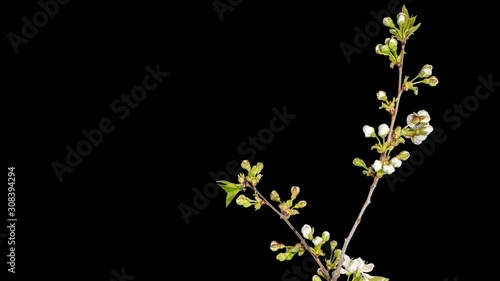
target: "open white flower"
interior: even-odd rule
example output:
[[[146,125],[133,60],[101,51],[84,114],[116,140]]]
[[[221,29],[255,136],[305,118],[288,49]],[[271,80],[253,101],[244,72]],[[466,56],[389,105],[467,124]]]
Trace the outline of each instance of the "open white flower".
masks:
[[[348,255],[344,255],[344,259],[340,273],[350,275],[356,272],[357,271],[361,272],[363,277],[369,279],[370,279],[374,277],[366,273],[372,271],[374,267],[373,263],[366,264],[365,261],[360,258],[359,257],[353,260],[352,261]]]
[[[427,124],[429,123],[431,119],[429,113],[425,110],[420,110],[416,113],[413,113],[408,115],[406,120],[409,127],[413,129],[415,129],[418,125],[423,124]]]

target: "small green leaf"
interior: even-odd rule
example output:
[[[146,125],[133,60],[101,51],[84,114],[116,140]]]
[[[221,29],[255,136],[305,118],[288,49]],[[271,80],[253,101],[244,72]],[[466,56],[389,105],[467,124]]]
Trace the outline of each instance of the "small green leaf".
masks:
[[[237,194],[241,191],[245,190],[245,188],[240,184],[236,184],[225,180],[221,180],[216,182],[227,194],[226,199],[226,207],[227,207]]]
[[[237,191],[227,192],[226,201],[226,207],[228,207],[228,206],[235,197],[239,192],[241,190],[235,190]]]

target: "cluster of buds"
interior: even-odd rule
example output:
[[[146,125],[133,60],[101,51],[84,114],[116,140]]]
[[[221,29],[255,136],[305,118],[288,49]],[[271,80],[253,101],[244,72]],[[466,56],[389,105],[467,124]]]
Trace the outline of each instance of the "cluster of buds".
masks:
[[[390,67],[392,68],[400,61],[400,57],[398,54],[398,42],[394,37],[390,37],[385,39],[384,44],[377,44],[375,48],[375,52],[380,55],[388,56],[391,62]]]
[[[389,28],[389,32],[399,41],[405,43],[411,35],[413,35],[420,26],[420,22],[419,24],[415,24],[416,16],[410,16],[410,15],[406,7],[403,5],[401,12],[397,14],[396,19],[396,25],[392,19],[393,18],[387,17],[383,18],[383,24]]]
[[[375,48],[375,52],[380,55],[388,56],[390,60],[390,67],[392,68],[396,65],[400,66],[401,59],[401,55],[405,52],[398,52],[398,42],[401,42],[401,44],[405,44],[409,37],[420,27],[420,23],[415,25],[416,16],[410,16],[405,6],[403,6],[402,11],[397,16],[396,25],[391,17],[386,17],[382,20],[384,25],[389,28],[389,31],[392,36],[385,39],[384,44],[377,44]]]
[[[376,95],[378,100],[382,101],[381,102],[381,107],[380,105],[379,109],[384,109],[388,111],[391,115],[395,113],[395,110],[396,98],[394,98],[390,101],[388,100],[387,95],[385,91],[379,90]]]
[[[275,252],[282,249],[285,249],[285,252],[280,252],[282,253],[277,254],[276,259],[280,261],[290,260],[296,255],[301,256],[305,253],[306,249],[304,247],[301,243],[296,243],[296,244],[292,246],[288,246],[275,240],[274,239],[271,243],[270,248],[273,252]]]
[[[256,194],[254,194],[254,199],[251,199],[242,194],[240,194],[236,200],[236,204],[244,207],[247,208],[251,206],[254,206],[255,210],[261,209],[259,208],[264,205],[265,205],[265,201]]]
[[[300,188],[297,186],[292,186],[291,189],[291,196],[289,200],[283,201],[281,200],[280,196],[276,190],[273,190],[270,195],[271,200],[279,203],[279,207],[282,215],[286,217],[287,219],[291,217],[292,215],[296,215],[299,214],[298,208],[299,209],[304,208],[307,204],[306,200],[301,200],[298,202],[294,204],[294,201],[297,197],[300,192]]]
[[[387,138],[390,128],[385,124],[379,125],[377,134],[375,132],[375,128],[367,125],[363,126],[363,132],[366,138],[377,138],[377,144],[373,145],[371,149],[375,149],[382,155],[388,156],[391,151],[398,145],[405,142],[404,138],[411,139],[412,142],[417,145],[421,144],[433,130],[433,128],[429,123],[431,119],[429,113],[425,110],[421,110],[408,115],[406,119],[407,124],[403,129],[399,126],[395,128],[392,134],[392,138],[388,142]],[[364,169],[363,173],[368,176],[376,176],[381,177],[385,174],[389,175],[395,172],[395,169],[401,167],[403,161],[407,160],[410,156],[409,152],[404,150],[400,152],[397,156],[391,157],[382,157],[374,162],[369,168],[362,159],[356,157],[353,161],[353,164]]]
[[[247,175],[241,172],[238,176],[238,183],[233,183],[226,180],[220,180],[216,183],[227,193],[226,198],[226,208],[229,205],[239,192],[246,190],[246,187],[249,187],[255,190],[256,187],[263,175],[262,176],[261,172],[263,168],[263,163],[259,162],[255,165],[251,166],[249,160],[243,160],[241,164],[242,168],[247,171]],[[255,201],[241,194],[237,199],[237,204],[245,207],[254,206],[256,210],[260,208],[265,202],[257,195],[259,194],[254,194]]]
[[[355,158],[353,161],[353,165],[360,167],[364,169],[363,174],[370,176],[376,176],[381,177],[386,174],[390,175],[390,174],[394,173],[396,168],[402,167],[402,161],[409,159],[410,153],[407,151],[401,151],[398,155],[390,158],[384,158],[381,160],[375,160],[372,165],[368,167],[363,160],[359,158]]]
[[[412,90],[416,96],[417,94],[418,96],[418,89],[419,88],[414,85],[421,83],[426,84],[432,87],[435,87],[438,83],[439,82],[437,78],[437,77],[432,75],[433,66],[429,64],[425,64],[421,69],[417,76],[416,76],[411,80],[409,80],[409,76],[405,76],[402,88],[403,91],[408,91]]]
[[[323,231],[321,235],[321,236],[316,235],[315,237],[314,234],[314,228],[307,224],[305,224],[301,229],[302,236],[307,240],[310,240],[313,244],[314,245],[311,249],[313,253],[317,256],[324,256],[325,254],[322,249],[323,245],[330,240],[330,233],[327,231]]]

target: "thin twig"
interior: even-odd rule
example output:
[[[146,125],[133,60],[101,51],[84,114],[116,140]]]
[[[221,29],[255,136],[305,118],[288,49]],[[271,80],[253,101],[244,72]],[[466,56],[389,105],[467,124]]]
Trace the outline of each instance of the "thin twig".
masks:
[[[307,242],[284,215],[273,206],[255,187],[250,186],[258,195],[265,203],[268,206],[284,221],[299,239],[302,245],[304,246],[314,259],[327,279],[327,280],[330,279],[330,275],[327,269],[323,264],[319,258],[310,248]]]
[[[374,176],[373,182],[370,186],[369,192],[366,200],[360,211],[356,220],[347,238],[345,238],[344,244],[342,248],[339,262],[333,275],[330,281],[337,281],[340,275],[340,269],[342,266],[347,248],[356,230],[367,207],[371,202],[371,198],[375,189],[380,178],[378,176]],[[391,142],[395,123],[399,107],[401,96],[403,92],[402,85],[403,77],[402,75],[404,54],[405,46],[405,42],[402,42],[401,53],[401,60],[398,64],[398,72],[399,70],[397,97],[394,111],[391,116],[391,120],[390,127],[387,140],[387,144]],[[387,152],[383,152],[380,157],[380,161],[384,162],[387,156]]]

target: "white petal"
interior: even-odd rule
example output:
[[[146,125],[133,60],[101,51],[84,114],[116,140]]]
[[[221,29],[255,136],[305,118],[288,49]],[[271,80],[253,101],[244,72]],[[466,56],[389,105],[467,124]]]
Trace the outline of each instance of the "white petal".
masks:
[[[382,164],[379,160],[375,160],[373,164],[372,163],[372,168],[377,172],[382,168]]]
[[[316,236],[313,240],[313,242],[312,240],[313,244],[317,246],[318,245],[322,242],[322,238],[318,236]]]
[[[371,137],[374,132],[375,131],[373,127],[366,125],[364,126],[363,127],[363,131],[365,135],[366,139],[367,138]]]
[[[343,266],[347,268],[350,263],[350,261],[351,261],[349,256],[346,254],[345,256],[344,254]]]
[[[407,124],[411,126],[410,127],[412,126],[410,125],[413,120],[413,113],[411,114],[409,114],[406,119]]]
[[[358,264],[355,259],[354,261],[353,259],[353,262],[352,260],[347,268],[347,271],[350,273],[352,273],[358,269]]]
[[[435,129],[430,125],[424,125],[422,129],[424,129],[424,130],[426,134],[427,135],[428,135]]]
[[[422,135],[418,135],[411,138],[411,139],[414,144],[418,145],[422,143],[427,137],[427,136]]]
[[[310,233],[311,233],[312,229],[311,228],[308,224],[306,224],[302,227],[301,231],[304,238],[308,238]]]
[[[394,157],[390,160],[390,164],[391,163],[393,167],[397,168],[401,166],[402,165],[402,161],[395,157]]]
[[[373,270],[374,266],[374,264],[372,263],[368,263],[370,264],[365,264],[361,270],[363,272],[371,272]]]
[[[388,134],[389,130],[389,126],[386,124],[381,124],[378,128],[378,134],[380,137],[384,137]]]
[[[391,165],[383,165],[383,171],[387,174],[392,174],[395,170],[395,168]]]
[[[420,121],[422,122],[424,122],[428,123],[431,119],[429,113],[425,110],[419,110],[417,113],[418,116],[420,117],[424,117],[424,119]]]

